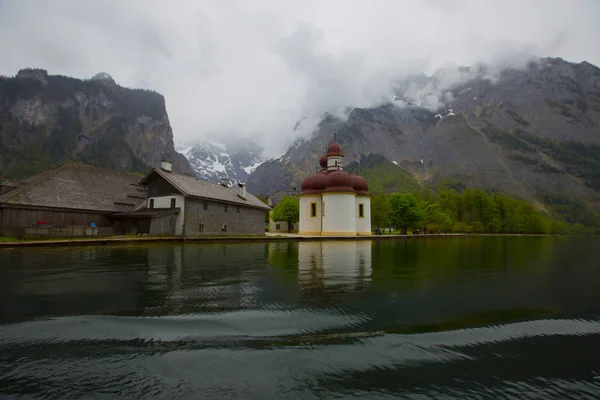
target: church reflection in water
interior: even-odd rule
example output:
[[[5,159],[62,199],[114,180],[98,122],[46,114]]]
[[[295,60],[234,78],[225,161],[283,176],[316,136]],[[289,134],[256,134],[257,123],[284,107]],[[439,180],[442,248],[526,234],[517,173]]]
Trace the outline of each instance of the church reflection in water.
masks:
[[[298,281],[301,286],[319,287],[338,286],[349,286],[345,289],[359,288],[370,282],[372,270],[371,247],[371,241],[312,241],[298,243]]]

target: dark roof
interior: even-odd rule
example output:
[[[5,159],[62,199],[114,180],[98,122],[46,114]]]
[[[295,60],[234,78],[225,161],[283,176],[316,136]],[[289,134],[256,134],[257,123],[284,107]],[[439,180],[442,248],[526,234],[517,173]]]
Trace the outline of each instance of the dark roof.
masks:
[[[156,208],[152,209],[146,209],[128,212],[121,213],[117,213],[112,215],[114,217],[122,217],[139,218],[156,217],[164,215],[178,213],[180,212],[180,208]]]
[[[152,174],[157,174],[161,177],[166,180],[182,194],[186,196],[198,198],[215,200],[240,205],[268,210],[270,208],[262,201],[250,193],[246,192],[246,198],[244,199],[239,195],[240,191],[233,187],[225,187],[219,184],[214,183],[199,179],[195,177],[166,172],[154,167],[140,182],[140,184],[145,184]]]
[[[1,196],[0,203],[4,205],[14,204],[21,205],[50,207],[110,212],[120,212],[132,210],[142,201],[146,190],[138,185],[139,177],[135,175],[96,167],[73,162],[68,162],[48,172],[37,175],[22,181],[28,183]]]

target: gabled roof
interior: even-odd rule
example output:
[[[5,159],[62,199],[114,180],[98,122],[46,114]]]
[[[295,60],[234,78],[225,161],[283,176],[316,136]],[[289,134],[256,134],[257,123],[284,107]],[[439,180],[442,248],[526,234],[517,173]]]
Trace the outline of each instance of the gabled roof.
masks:
[[[16,205],[50,207],[74,209],[107,212],[120,212],[132,210],[145,199],[145,188],[138,186],[139,176],[135,175],[91,166],[74,162],[68,162],[46,172],[22,181],[27,183],[18,188],[0,196],[0,205]]]
[[[208,199],[240,205],[268,210],[271,208],[251,193],[246,192],[246,197],[244,200],[234,188],[227,187],[190,176],[177,174],[154,168],[140,182],[141,185],[145,185],[153,174],[157,174],[168,182],[183,195],[201,199]]]

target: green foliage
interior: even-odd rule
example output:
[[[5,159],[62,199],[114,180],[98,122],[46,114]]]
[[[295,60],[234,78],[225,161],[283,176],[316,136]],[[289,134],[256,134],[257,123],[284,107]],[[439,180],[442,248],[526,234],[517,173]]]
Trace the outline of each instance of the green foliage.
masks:
[[[447,192],[440,194],[442,209],[452,216],[457,223],[456,230],[464,231],[469,229],[474,232],[505,233],[559,233],[550,231],[552,218],[535,210],[532,205],[525,201],[518,200],[505,195],[490,194],[481,190],[469,189],[460,194]]]
[[[299,202],[297,197],[293,196],[284,196],[281,200],[275,207],[271,212],[271,219],[277,222],[282,221],[288,223],[288,230],[290,233],[293,225],[299,221]]]
[[[500,229],[500,226],[494,221],[490,221],[485,228],[485,232],[490,233],[498,233]]]
[[[588,227],[600,226],[599,217],[589,210],[589,209],[581,200],[573,199],[573,200],[565,197],[553,195],[548,193],[543,193],[542,198],[543,202],[548,205],[553,215],[569,224],[581,224]]]
[[[545,173],[563,173],[562,171],[552,166],[539,161],[535,159],[524,156],[520,154],[515,154],[510,157],[516,160],[525,164],[530,165],[535,168],[538,172]]]
[[[480,221],[474,221],[471,227],[471,231],[475,233],[482,233],[483,231],[483,226]]]
[[[388,197],[384,194],[379,194],[381,195],[374,196],[371,201],[371,224],[373,228],[381,228],[390,226],[389,211],[389,204]]]
[[[583,178],[587,186],[595,190],[600,190],[600,145],[594,144],[588,144],[572,141],[558,142],[521,130],[515,130],[514,135],[520,139],[532,145],[534,145],[556,160],[564,164],[567,172],[572,175]]]
[[[535,148],[525,140],[524,140],[517,135],[508,132],[491,125],[480,129],[491,141],[511,150],[517,150],[527,152],[535,152]]]
[[[466,185],[465,185],[457,179],[451,178],[448,177],[439,182],[438,187],[437,186],[438,191],[444,191],[448,190],[458,192],[462,192],[467,189]]]
[[[440,224],[449,220],[449,217],[446,213],[442,212],[441,208],[439,204],[426,201],[422,201],[420,205],[422,217],[420,221],[424,231],[427,232],[427,226],[434,224]]]
[[[600,145],[571,141],[560,142],[519,129],[509,132],[491,125],[481,129],[484,134],[492,141],[510,150],[532,153],[541,152],[564,164],[566,173],[583,178],[587,186],[595,190],[600,190]],[[524,163],[536,166],[538,171],[544,173],[561,173],[561,171],[551,166],[520,154],[513,154],[512,158]]]
[[[394,164],[388,160],[382,155],[377,154],[370,154],[362,157],[360,162],[352,162],[344,169],[348,172],[356,174],[365,178],[369,184],[369,192],[374,195],[381,194],[388,194],[396,192],[427,191],[413,176],[410,172]]]
[[[415,225],[419,221],[423,219],[423,212],[414,196],[409,194],[401,194],[395,193],[390,196],[389,203],[389,214],[391,223],[397,227],[403,228],[404,230],[408,230],[408,228]]]
[[[567,233],[588,234],[600,231],[600,218],[592,213],[579,202],[573,202],[563,198],[546,197],[547,201],[553,203],[553,216],[535,209],[530,203],[504,195],[489,193],[482,190],[468,189],[461,193],[451,190],[441,191],[436,199],[419,200],[419,194],[392,194],[387,201],[389,221],[398,228],[407,229],[411,227],[438,230],[446,232],[503,233],[523,233],[544,234]],[[385,196],[377,196],[372,203],[372,218],[380,218],[375,216],[386,200]],[[373,227],[386,226],[381,221],[373,222]]]

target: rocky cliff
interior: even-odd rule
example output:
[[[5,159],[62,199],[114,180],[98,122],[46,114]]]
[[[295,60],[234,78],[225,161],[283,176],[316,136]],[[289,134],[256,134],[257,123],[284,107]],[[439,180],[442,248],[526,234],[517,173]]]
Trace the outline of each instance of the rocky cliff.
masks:
[[[187,160],[174,149],[173,136],[162,95],[151,91],[130,89],[118,86],[108,74],[101,73],[88,80],[81,80],[63,76],[48,75],[44,69],[24,69],[12,78],[0,77],[0,177],[17,178],[34,174],[69,159],[122,171],[144,172],[151,166],[158,166],[162,157],[166,156],[172,159],[174,171],[182,173],[193,174]]]
[[[422,185],[432,187],[449,178],[466,185],[504,192],[528,199],[539,206],[565,198],[580,199],[597,208],[600,203],[598,192],[600,188],[600,69],[588,63],[573,64],[560,59],[542,59],[523,68],[505,70],[493,77],[483,68],[462,68],[452,73],[462,75],[450,85],[442,77],[448,73],[441,70],[433,77],[420,77],[395,88],[395,102],[368,109],[353,109],[344,121],[326,114],[310,140],[300,140],[281,157],[266,162],[257,168],[248,181],[249,190],[255,193],[268,194],[278,189],[299,186],[302,178],[314,171],[327,144],[332,141],[335,132],[346,153],[346,164],[357,161],[369,154],[381,155],[409,173]],[[436,108],[424,107],[421,101],[435,93],[442,93],[444,101]]]

